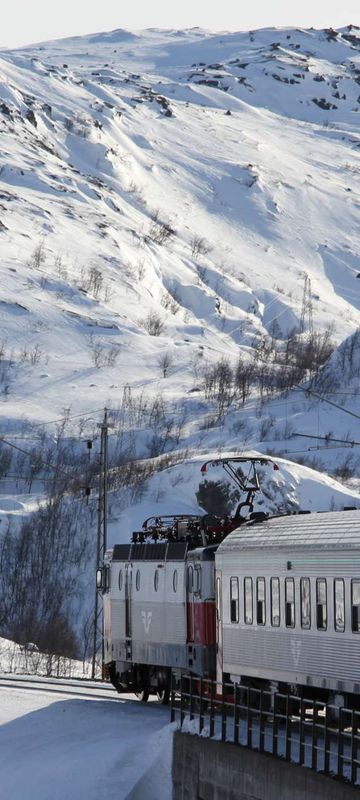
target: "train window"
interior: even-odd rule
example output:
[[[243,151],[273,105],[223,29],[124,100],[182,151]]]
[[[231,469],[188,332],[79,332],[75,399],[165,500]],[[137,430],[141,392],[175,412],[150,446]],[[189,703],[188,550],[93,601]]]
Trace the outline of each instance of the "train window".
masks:
[[[123,573],[122,569],[120,569],[118,579],[118,586],[120,591],[122,590],[123,580]]]
[[[106,564],[104,568],[104,587],[103,591],[105,592],[109,592],[110,588],[110,565]]]
[[[294,578],[285,578],[285,621],[286,627],[295,628],[295,599]]]
[[[193,574],[193,568],[190,564],[190,566],[188,566],[187,575],[187,587],[188,593],[192,593],[193,591],[193,585],[194,581]]]
[[[352,613],[352,631],[357,633],[360,632],[360,581],[356,580],[353,580],[351,586]]]
[[[159,584],[159,573],[158,569],[156,569],[154,575],[154,588],[156,592],[157,592]]]
[[[340,579],[334,579],[334,622],[335,630],[339,632],[344,632],[345,628],[345,591],[344,580]]]
[[[256,609],[256,620],[258,625],[265,625],[266,619],[265,593],[265,578],[257,578],[256,585],[257,600]]]
[[[301,578],[300,583],[301,614],[301,627],[304,629],[310,629],[311,625],[311,606],[310,583],[310,578]]]
[[[272,626],[279,627],[280,623],[280,580],[277,578],[271,578],[270,591],[271,589],[271,622]]]
[[[317,629],[320,630],[327,630],[327,596],[326,579],[316,579],[316,607]]]
[[[244,580],[244,618],[245,624],[253,624],[253,585],[252,578],[246,577]]]
[[[232,623],[239,623],[239,585],[238,578],[234,577],[230,577],[230,619]]]
[[[177,591],[178,581],[178,573],[176,569],[175,569],[173,573],[173,591],[175,592]]]
[[[219,577],[217,577],[216,580],[216,584],[215,588],[216,592],[216,605],[217,613],[219,613],[220,609],[220,598],[221,586],[221,582]]]
[[[196,595],[200,595],[201,589],[201,568],[200,564],[195,566],[194,579],[194,594]]]
[[[136,573],[136,590],[139,591],[140,587],[140,570],[138,569]]]

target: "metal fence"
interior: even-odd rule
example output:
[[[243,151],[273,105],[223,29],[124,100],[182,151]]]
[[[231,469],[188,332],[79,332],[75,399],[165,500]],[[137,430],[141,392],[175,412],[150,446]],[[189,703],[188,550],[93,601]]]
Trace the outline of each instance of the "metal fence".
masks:
[[[192,676],[182,676],[180,686],[173,685],[171,693],[171,721],[179,720],[181,730],[249,748],[278,757],[354,784],[360,783],[360,711],[323,703],[323,702],[232,683],[219,684],[214,681],[198,679]]]

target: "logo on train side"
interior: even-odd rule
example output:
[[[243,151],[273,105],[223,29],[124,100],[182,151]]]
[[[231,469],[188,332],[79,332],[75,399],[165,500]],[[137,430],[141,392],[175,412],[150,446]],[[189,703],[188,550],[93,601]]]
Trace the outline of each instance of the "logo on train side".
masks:
[[[142,621],[144,626],[145,632],[148,636],[150,629],[150,627],[152,619],[152,611],[142,611],[141,613]]]
[[[291,650],[294,663],[295,667],[297,668],[299,664],[300,660],[301,650],[301,640],[291,639]]]

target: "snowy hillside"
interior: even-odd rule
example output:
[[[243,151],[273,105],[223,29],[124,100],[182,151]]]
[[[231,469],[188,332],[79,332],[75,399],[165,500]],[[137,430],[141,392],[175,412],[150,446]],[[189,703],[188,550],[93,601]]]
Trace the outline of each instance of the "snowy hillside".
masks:
[[[292,386],[260,384],[258,364],[269,362],[286,375],[289,364],[284,355],[291,332],[298,331],[302,343],[311,335],[322,350],[317,365],[321,369],[333,349],[347,340],[357,350],[360,303],[359,211],[360,207],[360,29],[350,26],[342,31],[269,29],[245,33],[210,33],[201,29],[133,32],[117,30],[0,53],[0,189],[1,351],[0,355],[1,435],[38,456],[37,470],[9,462],[9,446],[1,445],[2,509],[14,517],[34,507],[48,477],[46,466],[54,461],[59,434],[72,440],[66,463],[73,464],[86,439],[95,435],[104,405],[112,411],[111,453],[117,465],[127,457],[145,459],[180,450],[186,463],[200,453],[240,452],[249,448],[304,459],[319,472],[285,464],[289,482],[281,495],[296,507],[329,508],[357,502],[357,449],[331,449],[331,438],[359,441],[358,420]],[[146,510],[134,493],[112,500],[113,536],[124,537],[143,511],[197,509],[195,476],[186,497],[179,484],[188,479],[188,469],[179,467],[183,478],[155,476],[146,487]],[[356,411],[359,380],[356,370],[343,371],[337,351],[331,357],[336,375],[321,389],[338,404]],[[257,372],[252,389],[241,397],[241,368],[255,357]],[[324,436],[327,448],[315,456],[306,452],[317,441],[291,438],[294,432]],[[328,471],[353,480],[346,489],[323,474]],[[304,388],[315,375],[305,367],[298,378]],[[218,364],[234,371],[223,386]],[[64,425],[48,424],[64,417]]]

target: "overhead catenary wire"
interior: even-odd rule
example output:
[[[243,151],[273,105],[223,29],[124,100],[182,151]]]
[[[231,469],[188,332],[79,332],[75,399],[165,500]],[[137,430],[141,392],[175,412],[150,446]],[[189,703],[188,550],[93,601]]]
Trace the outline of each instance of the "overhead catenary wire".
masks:
[[[343,444],[350,446],[360,445],[360,442],[355,441],[347,439],[340,439],[328,436],[323,436],[304,433],[293,432],[291,437],[296,437],[309,438],[313,439],[320,440],[335,442]]]
[[[318,393],[311,389],[302,387],[297,384],[295,388],[307,394],[309,394],[315,397],[321,401],[324,402],[353,417],[360,420],[360,415],[336,403],[323,396],[319,395]]]
[[[44,422],[38,422],[30,423],[32,428],[37,427],[42,427],[45,425],[60,423],[71,419],[80,418],[87,418],[90,414],[103,413],[104,409],[100,408],[95,410],[89,410],[85,412],[74,414],[69,415],[65,414],[58,418],[53,420],[49,420]]]
[[[72,478],[72,479],[77,481],[78,477],[56,465],[46,461],[40,458],[41,465],[52,469],[64,475],[68,478]],[[3,443],[8,446],[22,453],[28,457],[32,459],[34,455],[30,450],[30,452],[14,444],[3,438],[0,438],[0,443]]]
[[[289,450],[286,448],[279,448],[279,452],[275,455],[280,458],[284,455],[290,456],[293,454],[302,454],[310,452],[316,452],[324,450],[327,451],[337,449],[342,449],[340,450],[349,449],[353,449],[352,445],[339,445],[319,446],[314,446],[298,450]],[[360,446],[355,444],[354,447]]]

